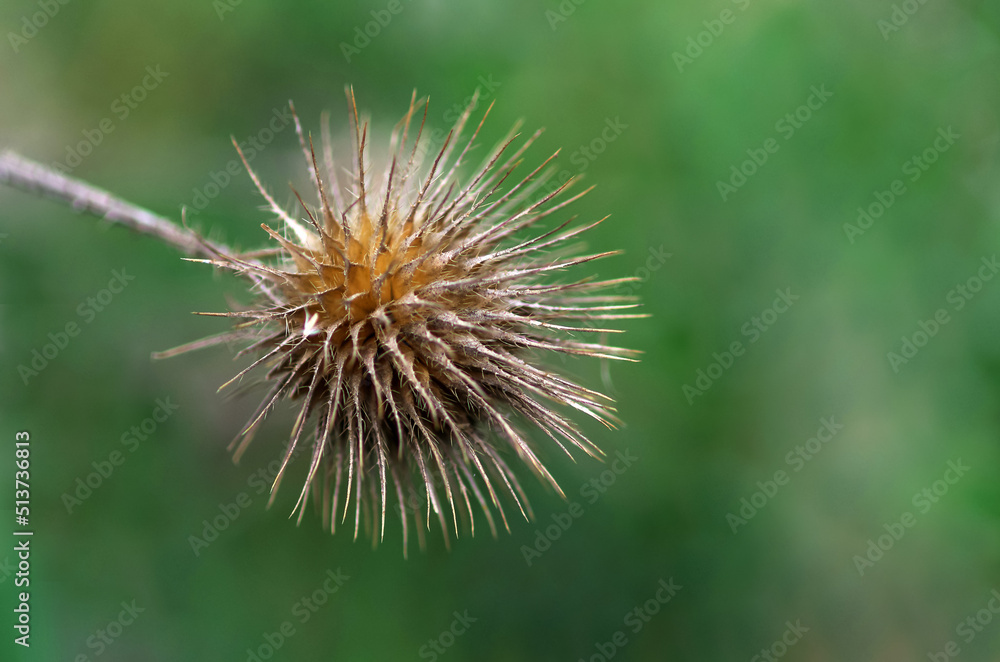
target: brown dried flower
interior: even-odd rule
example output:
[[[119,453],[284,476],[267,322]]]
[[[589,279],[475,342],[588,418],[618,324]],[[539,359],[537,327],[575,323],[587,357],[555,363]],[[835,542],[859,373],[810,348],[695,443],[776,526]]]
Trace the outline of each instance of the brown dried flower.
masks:
[[[349,91],[355,146],[350,182],[339,183],[328,131],[323,132],[323,169],[296,116],[295,125],[317,197],[313,205],[297,196],[304,217],[296,218],[277,204],[244,159],[247,170],[282,227],[261,226],[277,245],[245,254],[189,234],[172,242],[217,268],[232,270],[250,280],[259,302],[253,309],[211,314],[239,319],[233,331],[158,354],[161,358],[221,343],[243,342],[240,353],[256,359],[222,387],[256,374],[269,390],[251,420],[232,443],[238,461],[267,413],[283,398],[301,402],[272,492],[272,500],[293,457],[308,448],[309,468],[295,508],[301,520],[312,492],[331,531],[353,511],[355,537],[364,518],[376,542],[384,532],[387,500],[394,498],[402,515],[404,554],[415,494],[413,476],[426,498],[426,526],[433,510],[448,542],[449,514],[456,534],[466,513],[474,534],[473,500],[477,502],[495,536],[494,507],[507,527],[499,492],[508,492],[526,518],[531,508],[502,451],[512,449],[533,471],[563,494],[515,423],[516,418],[538,427],[568,455],[572,446],[596,457],[602,453],[559,409],[572,408],[611,427],[615,419],[611,399],[539,366],[538,356],[551,352],[630,361],[635,351],[574,339],[576,334],[608,334],[617,330],[591,327],[594,321],[642,317],[622,311],[636,306],[632,298],[605,293],[607,288],[635,279],[551,281],[554,273],[613,253],[574,256],[566,243],[599,223],[569,228],[574,217],[532,237],[521,234],[588,192],[561,199],[574,180],[543,190],[552,156],[516,183],[507,182],[539,131],[513,150],[516,127],[463,185],[458,174],[489,111],[464,143],[459,142],[477,101],[473,99],[432,159],[423,160],[427,142],[421,139],[428,105],[410,147],[409,137],[420,106],[415,97],[392,136],[387,167],[380,179],[369,176],[367,160],[368,126],[359,122],[353,93]]]

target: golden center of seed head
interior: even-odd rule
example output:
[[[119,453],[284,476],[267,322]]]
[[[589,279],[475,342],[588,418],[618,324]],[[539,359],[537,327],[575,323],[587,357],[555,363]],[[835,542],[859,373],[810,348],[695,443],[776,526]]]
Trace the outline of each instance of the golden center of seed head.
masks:
[[[350,234],[346,234],[338,227],[330,248],[318,236],[311,247],[299,247],[308,260],[292,253],[300,278],[291,293],[306,305],[306,317],[314,318],[312,324],[319,330],[338,326],[346,332],[346,326],[369,319],[380,310],[385,310],[411,292],[434,281],[440,274],[441,266],[434,266],[430,260],[419,264],[414,268],[402,268],[419,258],[426,250],[424,238],[413,235],[421,228],[419,219],[404,220],[391,211],[385,239],[378,219],[361,211],[352,221]],[[346,316],[349,325],[342,324]],[[393,311],[397,319],[400,311]]]

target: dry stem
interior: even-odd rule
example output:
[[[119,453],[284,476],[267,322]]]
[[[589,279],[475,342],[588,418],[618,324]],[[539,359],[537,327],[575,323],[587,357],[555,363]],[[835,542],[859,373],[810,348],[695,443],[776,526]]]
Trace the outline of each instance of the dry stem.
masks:
[[[214,244],[172,221],[121,199],[104,190],[68,176],[42,164],[24,157],[12,151],[5,151],[0,154],[0,183],[55,199],[68,204],[75,210],[92,214],[123,225],[137,232],[153,236],[189,255],[211,256],[215,251],[229,253],[225,246]]]

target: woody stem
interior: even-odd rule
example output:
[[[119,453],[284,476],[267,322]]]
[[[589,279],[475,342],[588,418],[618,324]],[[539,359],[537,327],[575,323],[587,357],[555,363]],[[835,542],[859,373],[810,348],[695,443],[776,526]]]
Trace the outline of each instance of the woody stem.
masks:
[[[125,201],[106,191],[64,174],[49,167],[8,150],[0,153],[0,182],[12,187],[51,198],[70,205],[74,210],[91,214],[122,225],[140,233],[153,236],[189,255],[215,256],[211,249],[228,254],[227,247],[209,242],[171,220]]]

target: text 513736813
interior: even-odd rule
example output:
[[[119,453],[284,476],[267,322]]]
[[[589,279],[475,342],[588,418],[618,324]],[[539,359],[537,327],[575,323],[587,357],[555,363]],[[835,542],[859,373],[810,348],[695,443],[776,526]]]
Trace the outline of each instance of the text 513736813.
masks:
[[[22,589],[30,588],[30,538],[32,531],[28,530],[30,511],[30,434],[24,430],[15,434],[15,520],[17,527],[13,532],[15,539],[14,549],[18,559],[18,567],[15,579],[15,586]],[[30,592],[23,590],[18,593],[15,609],[15,643],[26,647],[30,647]]]

